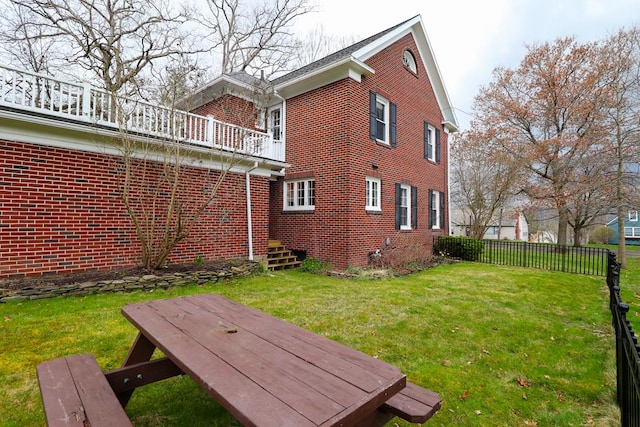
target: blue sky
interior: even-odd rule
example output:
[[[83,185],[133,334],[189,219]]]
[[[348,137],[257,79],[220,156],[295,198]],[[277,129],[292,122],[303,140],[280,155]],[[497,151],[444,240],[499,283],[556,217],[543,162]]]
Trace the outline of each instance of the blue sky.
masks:
[[[321,24],[326,32],[338,36],[354,36],[358,39],[368,36],[419,14],[422,16],[437,61],[462,130],[468,128],[472,104],[479,87],[491,81],[493,69],[498,66],[517,67],[527,51],[524,45],[554,40],[559,37],[574,36],[581,41],[600,40],[623,27],[640,24],[640,1],[633,0],[411,0],[318,0],[318,11],[300,20],[296,26],[302,30],[307,30]]]

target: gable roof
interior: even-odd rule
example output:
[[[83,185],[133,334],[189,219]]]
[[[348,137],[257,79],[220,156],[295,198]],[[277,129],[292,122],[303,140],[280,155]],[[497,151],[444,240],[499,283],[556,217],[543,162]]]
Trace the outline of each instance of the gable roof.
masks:
[[[332,64],[338,63],[347,58],[351,57],[352,54],[370,43],[372,43],[385,35],[409,21],[409,20],[395,26],[380,32],[361,41],[346,47],[336,52],[277,78],[271,82],[275,85],[280,85],[299,77]]]
[[[224,91],[228,93],[249,93],[252,88],[260,87],[266,89],[265,85],[271,84],[277,96],[287,99],[345,78],[352,78],[360,83],[362,77],[374,74],[375,70],[364,62],[408,34],[412,34],[418,48],[419,54],[432,86],[441,111],[444,117],[443,124],[448,131],[455,133],[458,129],[458,122],[430,44],[421,16],[414,17],[311,63],[268,82],[254,77],[243,71],[226,74],[220,76],[199,89],[184,101],[193,108],[208,102]]]

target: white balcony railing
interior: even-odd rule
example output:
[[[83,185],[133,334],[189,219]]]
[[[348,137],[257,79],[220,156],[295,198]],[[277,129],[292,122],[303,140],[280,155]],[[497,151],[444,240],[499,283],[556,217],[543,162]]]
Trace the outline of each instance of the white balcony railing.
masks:
[[[81,122],[90,126],[96,125],[117,130],[124,130],[132,134],[173,140],[245,155],[255,156],[278,161],[285,161],[285,145],[283,141],[274,141],[271,134],[222,122],[213,118],[152,104],[147,102],[123,98],[115,98],[107,92],[87,85],[72,83],[46,76],[0,65],[0,106],[11,108],[15,110],[43,114]]]

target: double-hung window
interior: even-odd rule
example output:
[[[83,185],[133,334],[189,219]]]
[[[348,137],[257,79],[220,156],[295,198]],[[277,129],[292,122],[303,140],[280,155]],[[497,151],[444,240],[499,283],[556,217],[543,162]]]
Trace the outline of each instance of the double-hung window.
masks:
[[[629,211],[628,217],[630,222],[638,222],[638,211]]]
[[[440,163],[440,131],[429,123],[424,122],[424,157],[429,160],[433,162]]]
[[[315,179],[302,179],[300,180],[289,180],[284,182],[284,210],[315,210]]]
[[[429,190],[429,228],[434,229],[440,229],[444,228],[444,224],[445,206],[444,193],[439,191],[433,190]]]
[[[268,114],[268,119],[269,131],[272,135],[275,141],[280,141],[282,138],[282,116],[280,107],[277,107],[269,109]]]
[[[374,140],[380,143],[387,144],[396,147],[396,140],[397,106],[381,95],[371,91],[370,94],[370,104],[369,108],[370,122],[370,139]]]
[[[396,217],[395,221],[397,230],[408,230],[417,228],[418,197],[417,194],[417,187],[411,186],[406,184],[396,183],[396,199],[395,208]]]
[[[389,139],[389,101],[384,98],[378,95],[376,98],[376,141],[388,143]]]
[[[371,211],[381,211],[381,180],[378,178],[366,177],[366,210]]]

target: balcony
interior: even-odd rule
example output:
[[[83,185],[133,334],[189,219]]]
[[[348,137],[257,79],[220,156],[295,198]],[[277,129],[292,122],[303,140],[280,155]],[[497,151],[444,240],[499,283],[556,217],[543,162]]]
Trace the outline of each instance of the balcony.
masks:
[[[129,135],[170,140],[234,154],[257,157],[280,162],[285,162],[285,141],[274,141],[271,134],[219,121],[210,116],[203,116],[161,106],[138,100],[116,97],[105,91],[86,84],[72,83],[47,76],[0,65],[0,109],[9,109],[19,113],[40,115],[80,124],[86,126],[112,130],[118,132],[124,131]]]

